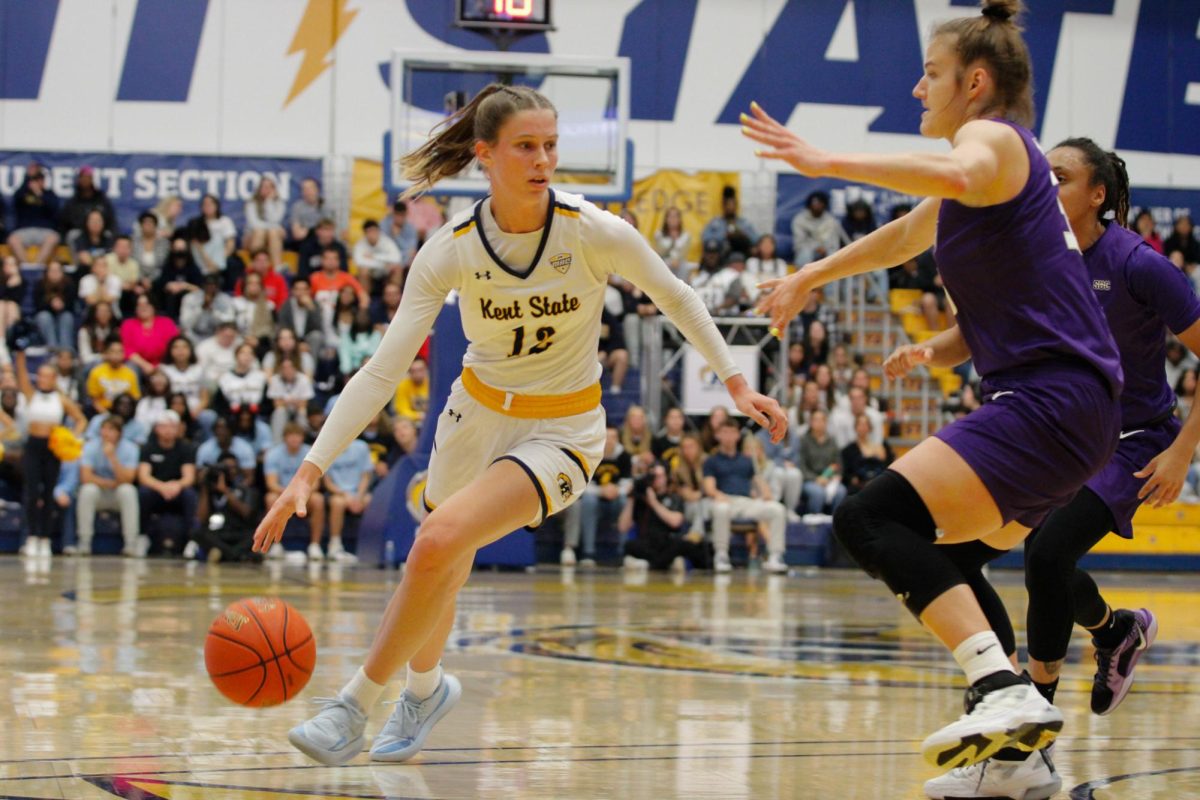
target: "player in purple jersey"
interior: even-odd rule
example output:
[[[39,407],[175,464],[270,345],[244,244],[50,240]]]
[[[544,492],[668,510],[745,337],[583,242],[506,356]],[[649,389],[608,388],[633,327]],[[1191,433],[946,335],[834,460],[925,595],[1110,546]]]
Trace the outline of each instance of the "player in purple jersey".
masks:
[[[1075,622],[1092,632],[1097,667],[1090,706],[1097,715],[1113,712],[1129,690],[1137,662],[1156,637],[1157,622],[1150,610],[1111,610],[1091,576],[1076,565],[1109,531],[1130,538],[1132,516],[1143,501],[1157,508],[1177,500],[1200,435],[1200,414],[1190,414],[1182,425],[1174,414],[1175,396],[1164,375],[1166,330],[1174,332],[1194,352],[1200,353],[1200,304],[1184,274],[1124,226],[1129,214],[1129,183],[1123,160],[1087,138],[1065,140],[1046,155],[1059,182],[1060,198],[1084,255],[1091,279],[1119,348],[1126,382],[1121,398],[1122,432],[1114,458],[1082,488],[1068,505],[1053,512],[1026,543],[1027,627],[1030,674],[1043,695],[1053,699]],[[994,761],[954,770],[925,784],[929,798],[1049,797],[1061,784],[1050,760],[1012,750],[998,752]],[[1015,659],[1015,639],[1003,605],[978,568],[1001,553],[979,542],[946,548],[965,574],[1006,650]],[[917,346],[900,347],[888,360],[888,372],[903,372],[899,366]]]
[[[1014,17],[1022,9],[1019,0],[983,0],[981,16],[951,20],[934,28],[914,96],[922,102],[921,134],[952,142],[949,154],[849,155],[821,151],[790,132],[755,105],[743,120],[745,135],[765,146],[762,157],[784,160],[803,174],[863,181],[926,198],[912,213],[783,279],[765,282],[770,292],[760,306],[778,330],[799,312],[812,290],[830,281],[886,267],[917,255],[936,242],[936,259],[962,335],[952,342],[936,337],[929,344],[930,364],[960,364],[969,348],[985,381],[986,405],[918,445],[837,509],[834,533],[858,563],[887,586],[952,652],[970,681],[966,715],[927,738],[921,747],[927,760],[944,767],[968,766],[1012,745],[1031,752],[1048,746],[1062,726],[1062,714],[1016,672],[960,569],[938,544],[984,539],[995,549],[1010,549],[1074,494],[1111,456],[1117,443],[1121,378],[1118,354],[1058,197],[1050,168],[1028,129],[1033,117],[1030,59]]]

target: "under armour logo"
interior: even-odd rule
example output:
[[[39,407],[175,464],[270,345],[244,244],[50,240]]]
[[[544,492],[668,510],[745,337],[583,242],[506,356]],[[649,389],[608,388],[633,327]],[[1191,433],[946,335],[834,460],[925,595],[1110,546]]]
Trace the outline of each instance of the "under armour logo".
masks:
[[[447,409],[448,416],[454,418],[456,422],[461,421],[462,416],[461,413],[455,413],[452,409]]]
[[[478,271],[474,272],[476,279],[482,279],[491,280],[491,274],[490,270],[487,271]]]

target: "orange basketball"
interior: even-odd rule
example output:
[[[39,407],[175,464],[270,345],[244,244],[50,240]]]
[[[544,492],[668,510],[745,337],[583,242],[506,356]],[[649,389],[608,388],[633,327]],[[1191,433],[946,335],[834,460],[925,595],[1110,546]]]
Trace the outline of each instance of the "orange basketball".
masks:
[[[255,707],[273,706],[291,699],[301,691],[311,677],[316,657],[316,643],[307,622],[295,608],[278,597],[240,599],[230,605],[211,624],[205,643],[205,664],[210,677],[217,689],[227,698],[238,704]]]

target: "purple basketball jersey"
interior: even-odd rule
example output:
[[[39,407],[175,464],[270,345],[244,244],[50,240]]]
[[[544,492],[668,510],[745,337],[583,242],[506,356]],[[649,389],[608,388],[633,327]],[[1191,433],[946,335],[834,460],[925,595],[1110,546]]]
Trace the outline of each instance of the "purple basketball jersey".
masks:
[[[1058,201],[1057,185],[1049,165],[1033,135],[1023,127],[1004,120],[994,121],[1011,126],[1024,141],[1030,164],[1028,181],[1016,198],[999,205],[975,208],[948,199],[940,203],[935,258],[960,328],[969,347],[977,371],[985,378],[1040,363],[1052,369],[1055,362],[1080,361],[1090,364],[1109,385],[1114,397],[1121,391],[1121,371],[1118,351],[1064,212]]]
[[[1122,429],[1127,430],[1142,426],[1169,413],[1174,403],[1174,393],[1165,376],[1166,328],[1179,334],[1200,319],[1200,304],[1187,277],[1165,258],[1147,245],[1139,235],[1115,224],[1109,224],[1105,232],[1083,255],[1095,290],[1119,350],[1125,384],[1121,399]]]

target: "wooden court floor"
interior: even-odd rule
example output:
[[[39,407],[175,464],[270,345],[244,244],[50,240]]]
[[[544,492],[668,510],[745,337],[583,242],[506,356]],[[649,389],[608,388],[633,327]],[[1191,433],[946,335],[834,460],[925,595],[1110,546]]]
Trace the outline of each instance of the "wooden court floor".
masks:
[[[951,661],[880,586],[852,573],[831,571],[770,578],[738,571],[725,580],[701,572],[676,581],[661,575],[630,579],[616,572],[477,573],[464,591],[447,666],[464,682],[464,701],[436,730],[423,753],[408,765],[372,766],[365,754],[346,768],[321,768],[289,748],[286,729],[311,713],[311,698],[333,694],[359,664],[396,575],[367,568],[218,566],[104,558],[26,562],[6,557],[0,563],[0,798],[267,798],[847,798],[920,798],[922,782],[934,774],[916,752],[921,738],[960,713],[960,675]],[[1104,577],[1114,602],[1151,606],[1161,617],[1160,641],[1143,662],[1133,693],[1114,715],[1100,719],[1086,711],[1092,653],[1079,638],[1059,697],[1068,721],[1056,753],[1068,798],[1200,798],[1200,596],[1195,575]],[[279,594],[306,614],[319,643],[317,671],[300,699],[259,711],[230,705],[211,687],[203,671],[202,638],[212,618],[233,599],[256,594]],[[1023,591],[1012,573],[996,578],[1017,619],[1023,620]],[[390,711],[383,705],[368,723],[373,734]]]

